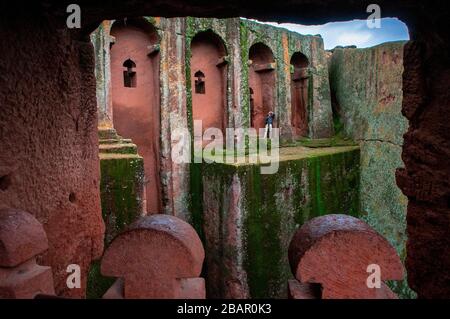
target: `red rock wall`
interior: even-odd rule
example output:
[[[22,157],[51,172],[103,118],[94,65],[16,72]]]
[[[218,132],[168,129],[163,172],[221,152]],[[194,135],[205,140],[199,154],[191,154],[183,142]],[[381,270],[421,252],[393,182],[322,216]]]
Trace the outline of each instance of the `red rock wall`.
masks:
[[[408,119],[410,124],[404,139],[402,158],[405,164],[405,169],[397,170],[397,183],[409,200],[407,215],[407,231],[408,235],[406,264],[409,284],[418,294],[419,298],[450,298],[450,232],[450,167],[449,163],[450,151],[450,123],[448,114],[450,102],[449,88],[450,82],[450,58],[448,53],[450,49],[449,20],[441,26],[438,22],[431,23],[424,17],[420,20],[424,23],[421,27],[417,39],[406,44],[404,51],[403,96],[403,113]],[[433,24],[436,28],[430,29]]]
[[[111,30],[111,35],[115,37],[115,41],[111,49],[111,71],[112,85],[113,119],[114,126],[120,136],[131,138],[138,148],[138,152],[144,159],[144,167],[146,183],[146,205],[148,213],[161,213],[161,190],[159,174],[160,124],[159,87],[159,54],[149,56],[150,48],[156,41],[156,31],[150,32],[130,24],[126,26],[115,24]],[[136,88],[125,87],[123,71],[127,69],[122,64],[130,58],[137,66],[133,69],[136,73]]]
[[[13,17],[3,15],[0,19],[0,50],[1,54],[0,75],[0,207],[20,209],[33,214],[43,225],[48,237],[49,249],[38,261],[40,265],[52,267],[57,294],[65,296],[78,297],[84,296],[87,270],[92,259],[100,257],[103,247],[104,226],[100,210],[97,120],[93,51],[89,39],[82,41],[73,41],[67,29],[56,29],[54,25],[42,17],[36,8],[27,17],[27,11],[17,11]],[[79,264],[82,270],[82,288],[69,290],[66,285],[67,269],[68,264]]]
[[[264,118],[266,113],[262,105],[262,86],[261,79],[258,73],[257,73],[251,68],[249,68],[249,84],[251,95],[252,100],[251,101],[251,127],[257,128],[264,128]]]
[[[291,88],[292,110],[292,120],[293,132],[294,136],[299,137],[307,135],[307,130],[308,126],[307,117],[306,105],[307,97],[307,81],[300,80],[298,81],[291,81]]]
[[[299,52],[296,52],[291,59],[291,65],[294,69],[291,75],[291,102],[292,106],[291,115],[291,121],[294,137],[307,136],[308,132],[308,82],[307,73],[305,68],[309,65],[306,56]]]

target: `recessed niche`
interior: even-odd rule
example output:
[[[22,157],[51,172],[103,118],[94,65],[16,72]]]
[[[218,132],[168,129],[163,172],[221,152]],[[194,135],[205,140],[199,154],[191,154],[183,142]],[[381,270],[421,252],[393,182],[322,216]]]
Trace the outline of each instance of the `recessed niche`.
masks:
[[[0,176],[0,190],[2,191],[6,191],[9,187],[11,184],[11,176],[9,175],[2,175],[4,176]]]
[[[264,128],[265,124],[265,119],[269,111],[275,111],[274,104],[275,84],[275,74],[274,70],[275,60],[272,50],[265,44],[259,42],[252,45],[249,50],[249,85],[251,90],[250,93],[250,109],[251,107],[250,122],[252,127],[257,129]]]
[[[69,200],[71,203],[75,203],[76,201],[76,196],[74,192],[71,192],[69,195]]]
[[[308,72],[309,60],[302,52],[295,52],[292,56],[290,61],[291,67],[291,101],[292,105],[291,116],[291,123],[293,130],[294,137],[308,136],[308,79],[309,77]]]
[[[127,69],[123,71],[124,87],[133,88],[137,87],[137,80],[136,71],[132,70],[136,68],[136,63],[130,59],[127,59],[123,64],[123,66]]]
[[[194,76],[196,78],[195,81],[195,93],[198,94],[205,94],[205,77],[203,72],[199,71],[197,71]]]

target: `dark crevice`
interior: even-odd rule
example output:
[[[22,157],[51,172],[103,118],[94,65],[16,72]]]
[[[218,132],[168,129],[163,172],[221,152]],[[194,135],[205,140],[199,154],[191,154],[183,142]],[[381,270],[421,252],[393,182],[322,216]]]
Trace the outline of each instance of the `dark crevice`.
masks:
[[[6,191],[9,187],[11,184],[11,175],[9,175],[8,174],[0,177],[0,190],[2,191]]]

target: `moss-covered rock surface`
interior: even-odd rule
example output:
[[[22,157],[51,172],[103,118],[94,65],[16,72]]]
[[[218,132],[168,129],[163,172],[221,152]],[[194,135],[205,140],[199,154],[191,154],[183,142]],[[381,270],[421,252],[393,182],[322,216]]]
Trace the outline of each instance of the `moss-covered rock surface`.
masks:
[[[404,261],[406,254],[406,215],[407,199],[396,185],[395,176],[395,169],[404,166],[401,158],[403,135],[407,129],[407,119],[401,114],[402,102],[403,42],[392,42],[365,49],[345,48],[336,48],[329,59],[329,70],[331,91],[337,103],[335,108],[343,128],[343,135],[355,140],[361,146],[361,211],[363,218],[373,227],[390,241]],[[402,282],[390,284],[393,289],[402,298],[414,297],[413,293],[408,287],[406,280]]]
[[[100,187],[102,214],[106,226],[105,233],[105,249],[115,237],[140,216],[143,212],[144,177],[143,158],[137,154],[137,150],[136,145],[131,143],[130,140],[122,139],[113,132],[105,135],[105,132],[100,132],[100,137],[108,137],[100,140],[100,162],[101,178]],[[101,298],[104,293],[111,287],[115,279],[103,277],[100,273],[100,261],[96,261],[91,266],[88,277],[87,290],[87,298]]]
[[[287,256],[289,242],[296,229],[309,219],[325,214],[340,213],[358,216],[360,209],[359,183],[360,179],[359,162],[359,148],[354,146],[313,149],[303,147],[293,147],[285,148],[280,151],[279,169],[276,174],[261,175],[259,164],[248,164],[232,165],[216,163],[198,164],[199,188],[203,190],[203,197],[196,199],[202,204],[197,207],[203,213],[196,227],[202,231],[206,254],[207,293],[212,297],[243,298],[285,298],[287,280],[292,277]]]

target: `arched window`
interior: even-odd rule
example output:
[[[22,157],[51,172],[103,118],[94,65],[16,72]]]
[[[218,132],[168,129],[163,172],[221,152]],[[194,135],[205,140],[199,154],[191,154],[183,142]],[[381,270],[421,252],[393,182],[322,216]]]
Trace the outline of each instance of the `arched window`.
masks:
[[[290,64],[291,63],[292,67],[291,71],[292,75],[291,76],[292,80],[297,81],[305,79],[308,77],[307,70],[307,69],[309,65],[309,61],[308,59],[303,53],[299,52],[296,52],[292,55]]]
[[[135,62],[130,59],[128,59],[123,63],[123,67],[127,68],[123,72],[124,83],[124,87],[135,88],[137,85],[137,79],[136,72],[132,69],[136,68],[136,66]]]
[[[226,59],[227,53],[224,43],[220,37],[211,30],[198,32],[192,39],[190,45],[190,70],[191,68],[190,81],[192,90],[192,120],[202,120],[202,133],[209,128],[217,128],[222,129],[226,126],[227,103],[226,105],[227,83],[227,66]]]
[[[253,128],[259,129],[265,127],[265,119],[269,111],[275,111],[275,89],[276,85],[275,78],[275,60],[271,49],[266,45],[258,41],[249,48],[249,74],[250,102],[250,123]]]
[[[205,94],[205,76],[203,72],[202,71],[198,71],[194,74],[195,80],[195,93],[198,94]]]

